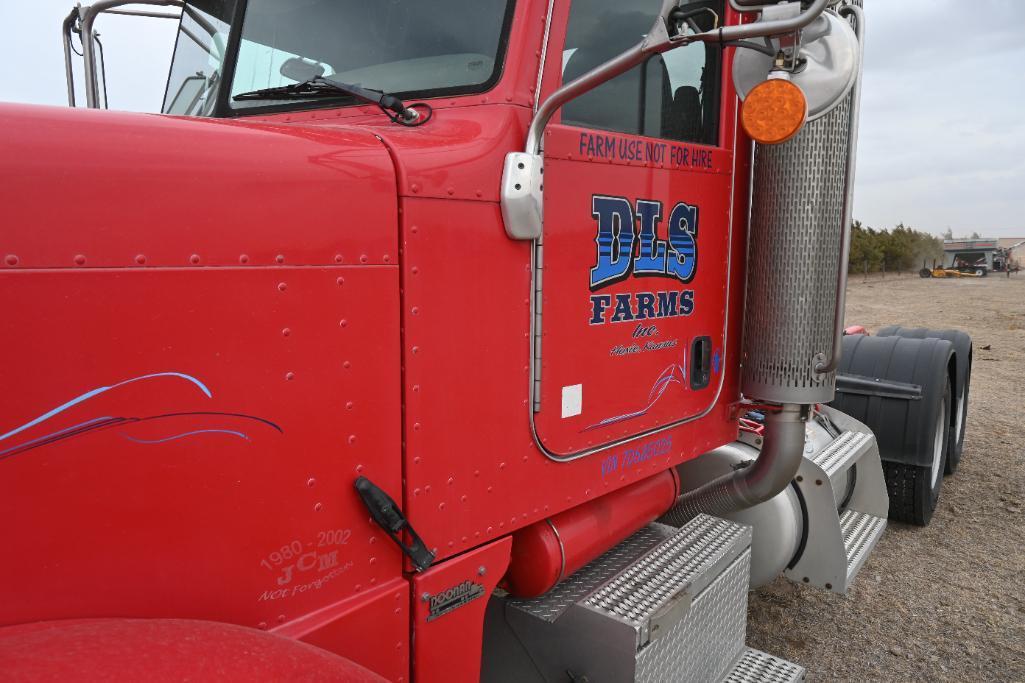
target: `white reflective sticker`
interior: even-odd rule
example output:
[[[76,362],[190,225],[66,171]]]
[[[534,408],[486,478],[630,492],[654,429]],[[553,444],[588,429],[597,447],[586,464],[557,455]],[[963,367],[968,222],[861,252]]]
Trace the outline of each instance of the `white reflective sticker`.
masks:
[[[576,416],[582,414],[582,384],[577,385],[562,387],[562,418],[566,418]]]

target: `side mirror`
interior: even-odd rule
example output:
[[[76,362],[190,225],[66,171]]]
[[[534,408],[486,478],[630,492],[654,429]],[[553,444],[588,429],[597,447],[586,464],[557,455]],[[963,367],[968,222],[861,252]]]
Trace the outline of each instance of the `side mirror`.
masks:
[[[736,51],[733,66],[734,84],[741,99],[746,100],[752,92],[774,74],[785,73],[787,78],[804,92],[807,99],[809,121],[814,121],[830,112],[843,101],[852,89],[860,71],[861,59],[861,48],[858,37],[849,23],[832,12],[825,12],[802,32],[800,42],[792,56],[795,66],[792,70],[779,71],[775,58],[770,52],[777,54],[783,48],[779,40],[771,40],[771,48],[764,51],[745,49]]]
[[[165,113],[175,115],[186,115],[193,111],[197,103],[206,90],[208,79],[201,71],[196,74],[185,78],[174,97],[166,108]]]

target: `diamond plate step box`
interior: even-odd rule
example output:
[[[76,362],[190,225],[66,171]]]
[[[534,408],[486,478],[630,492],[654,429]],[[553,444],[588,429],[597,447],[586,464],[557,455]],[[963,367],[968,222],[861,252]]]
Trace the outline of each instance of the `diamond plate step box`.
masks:
[[[489,605],[482,679],[486,681],[522,681],[567,680],[567,675],[587,677],[591,681],[721,681],[744,657],[751,533],[748,527],[702,514],[680,529],[652,523],[569,578],[542,598],[523,600],[497,595]]]

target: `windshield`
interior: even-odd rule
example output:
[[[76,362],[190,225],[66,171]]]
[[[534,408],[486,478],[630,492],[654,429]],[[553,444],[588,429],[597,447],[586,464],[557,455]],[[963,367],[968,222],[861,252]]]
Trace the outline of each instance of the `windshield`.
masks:
[[[292,84],[317,75],[405,97],[430,97],[481,92],[491,88],[499,77],[513,0],[374,0],[248,0],[245,7],[234,68],[223,69],[220,48],[188,14],[183,19],[164,108],[166,114],[210,114],[211,103],[219,98],[234,110],[322,106],[322,102],[234,101],[230,98],[240,93]],[[225,46],[231,17],[240,0],[205,0],[189,3],[209,20]],[[230,91],[217,98],[222,74],[231,79]]]

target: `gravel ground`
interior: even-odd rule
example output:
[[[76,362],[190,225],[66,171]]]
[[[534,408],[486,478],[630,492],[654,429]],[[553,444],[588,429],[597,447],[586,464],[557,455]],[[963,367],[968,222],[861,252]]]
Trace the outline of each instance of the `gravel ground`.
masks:
[[[847,324],[861,324],[873,332],[889,324],[962,329],[974,337],[974,362],[964,455],[958,473],[946,479],[932,524],[924,529],[893,522],[845,597],[780,580],[751,594],[748,645],[807,666],[810,681],[1025,681],[1025,438],[1025,276],[955,280],[922,280],[916,277],[864,280],[859,275],[848,290]]]

